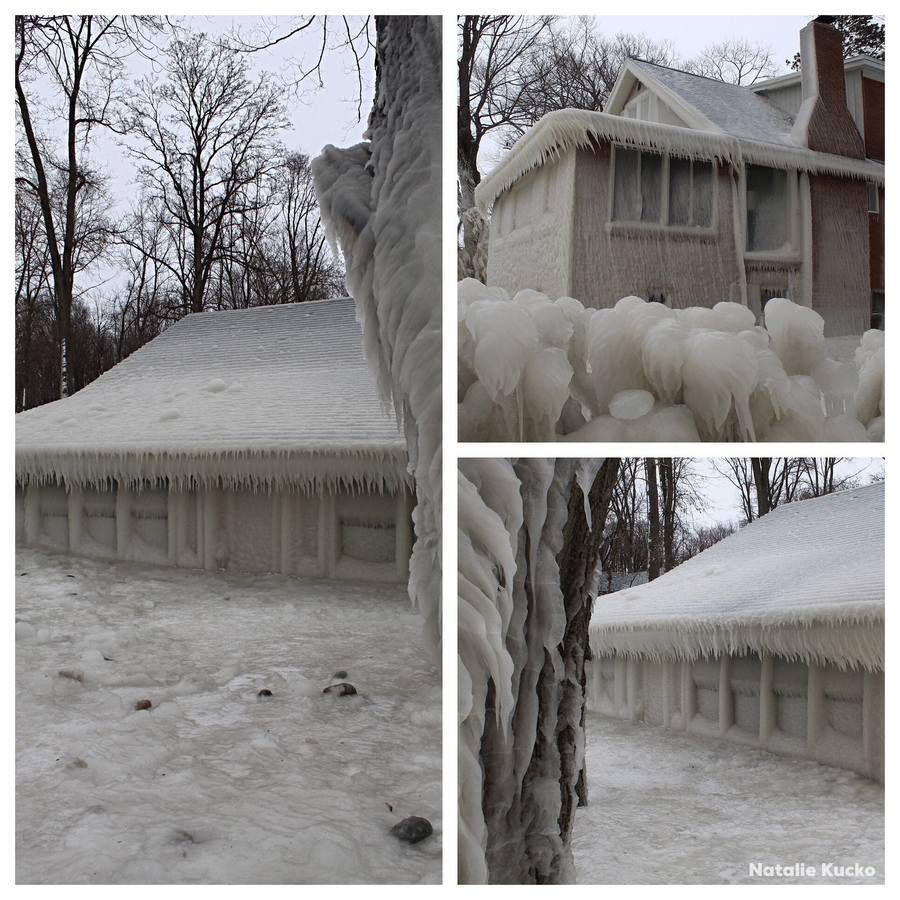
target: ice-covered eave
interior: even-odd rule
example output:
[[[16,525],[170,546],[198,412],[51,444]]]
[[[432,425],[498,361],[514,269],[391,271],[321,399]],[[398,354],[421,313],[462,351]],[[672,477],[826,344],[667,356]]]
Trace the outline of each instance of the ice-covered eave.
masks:
[[[712,133],[676,126],[649,122],[597,112],[568,109],[548,113],[523,135],[498,166],[481,181],[475,192],[476,204],[487,212],[500,194],[508,189],[526,173],[573,148],[587,148],[601,142],[613,142],[689,158],[716,160],[739,170],[747,163],[864,180],[884,185],[884,165],[870,160],[860,160],[810,150],[806,147],[750,141],[719,133]]]
[[[181,448],[163,447],[114,448],[17,446],[16,455],[16,481],[19,486],[49,484],[102,488],[116,482],[139,488],[149,484],[167,483],[173,488],[183,490],[215,486],[256,491],[295,490],[315,494],[325,491],[348,491],[354,493],[393,493],[412,484],[405,447],[392,444],[322,446],[312,449],[292,447],[217,448],[200,445]]]
[[[661,661],[689,660],[727,655],[743,656],[752,653],[820,665],[830,664],[842,669],[884,670],[884,614],[883,605],[867,604],[827,612],[780,618],[769,616],[753,618],[615,624],[591,623],[590,644],[594,656],[617,655]]]

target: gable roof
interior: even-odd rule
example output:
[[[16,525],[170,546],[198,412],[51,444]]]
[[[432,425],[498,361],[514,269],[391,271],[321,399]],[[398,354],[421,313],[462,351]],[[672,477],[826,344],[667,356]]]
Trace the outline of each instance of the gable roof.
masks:
[[[392,487],[406,478],[405,444],[390,406],[380,401],[372,373],[363,356],[361,331],[351,298],[188,315],[76,394],[16,415],[16,472],[18,482],[60,480],[96,484],[112,478],[133,482],[165,478],[177,484],[237,483],[252,485],[294,484],[309,488],[335,485]]]
[[[676,106],[691,110],[697,127],[703,127],[746,140],[795,146],[801,146],[791,138],[793,119],[766,99],[745,86],[726,83],[673,68],[637,59],[628,59],[623,66],[606,109],[612,114],[621,113],[622,95],[630,91],[629,83],[639,80],[677,110]]]
[[[589,633],[592,651],[672,659],[753,652],[776,654],[805,661],[828,662],[844,667],[883,668],[884,650],[884,483],[783,505],[655,580],[637,587],[596,598]]]

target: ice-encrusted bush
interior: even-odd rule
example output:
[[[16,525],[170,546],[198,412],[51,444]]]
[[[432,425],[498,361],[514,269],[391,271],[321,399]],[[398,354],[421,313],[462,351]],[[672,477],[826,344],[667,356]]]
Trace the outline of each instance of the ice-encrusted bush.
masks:
[[[551,298],[534,290],[522,290],[511,297],[506,290],[466,278],[458,284],[458,357],[459,438],[468,441],[514,440],[637,441],[881,441],[884,433],[884,333],[873,329],[863,334],[853,363],[830,358],[822,318],[817,312],[780,297],[766,304],[764,327],[757,325],[752,310],[728,300],[714,306],[677,309],[627,296],[610,309],[588,309],[572,297]]]

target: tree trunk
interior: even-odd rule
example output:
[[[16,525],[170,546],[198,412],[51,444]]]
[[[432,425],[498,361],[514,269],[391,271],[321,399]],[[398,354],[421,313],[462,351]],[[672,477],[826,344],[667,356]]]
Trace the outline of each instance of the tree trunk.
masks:
[[[561,708],[574,704],[580,709],[579,728],[585,734],[586,692],[585,662],[590,658],[589,630],[605,524],[619,469],[619,459],[607,459],[600,467],[589,490],[590,524],[585,514],[585,498],[577,481],[573,481],[569,497],[567,522],[563,532],[563,546],[558,558],[560,581],[566,611],[567,625],[562,645],[562,654],[565,670]],[[557,740],[562,766],[560,782],[561,792],[560,832],[565,841],[570,840],[576,808],[587,804],[587,774],[584,759],[576,757],[577,733],[570,720],[564,721]],[[586,742],[583,738],[580,744],[583,750]]]
[[[771,500],[769,488],[769,472],[771,464],[771,458],[757,458],[755,457],[750,459],[757,497],[757,515],[762,516],[771,511]]]
[[[675,490],[674,470],[672,458],[660,458],[658,462],[659,478],[662,498],[663,564],[663,571],[667,572],[675,567],[674,541],[675,529],[675,507],[676,503]]]
[[[653,581],[660,576],[661,557],[659,508],[656,462],[655,458],[645,458],[645,473],[647,484],[647,494],[649,533],[649,543],[648,580]]]

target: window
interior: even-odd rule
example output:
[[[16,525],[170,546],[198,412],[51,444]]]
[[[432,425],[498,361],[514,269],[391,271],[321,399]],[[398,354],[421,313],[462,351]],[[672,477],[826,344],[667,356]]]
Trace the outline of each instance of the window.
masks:
[[[670,225],[689,225],[707,228],[711,223],[712,201],[712,167],[710,163],[671,158],[669,164],[669,212],[668,221]]]
[[[643,222],[681,226],[708,227],[712,225],[712,210],[713,172],[711,162],[684,160],[617,146],[615,150],[613,196],[613,221]]]
[[[785,171],[757,166],[748,166],[746,182],[747,230],[747,250],[752,251],[780,250],[785,245],[787,229],[787,177]]]
[[[879,200],[878,187],[875,183],[867,183],[868,199],[867,210],[871,213],[879,213]]]
[[[884,316],[885,312],[884,303],[884,290],[873,290],[871,294],[871,312],[870,327],[874,329],[884,330]]]

